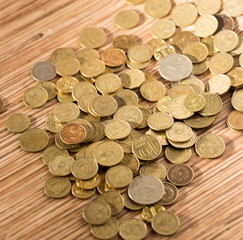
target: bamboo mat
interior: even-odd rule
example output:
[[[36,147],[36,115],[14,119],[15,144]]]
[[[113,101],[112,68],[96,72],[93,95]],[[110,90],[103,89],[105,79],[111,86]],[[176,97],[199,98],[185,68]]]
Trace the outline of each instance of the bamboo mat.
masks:
[[[90,227],[82,218],[83,206],[91,200],[84,201],[75,198],[70,195],[63,199],[57,200],[46,197],[43,190],[44,183],[51,175],[41,159],[41,153],[32,154],[24,152],[20,147],[18,141],[20,135],[9,133],[5,125],[6,119],[13,113],[24,113],[31,118],[31,127],[37,127],[45,129],[45,118],[52,113],[57,103],[56,99],[49,102],[40,109],[30,109],[24,106],[22,99],[24,91],[36,84],[30,74],[30,69],[35,63],[48,59],[53,49],[60,47],[70,47],[76,51],[81,48],[77,40],[79,32],[84,28],[94,26],[103,28],[108,36],[107,44],[98,51],[111,47],[113,37],[123,34],[133,34],[139,42],[151,39],[151,27],[155,20],[147,17],[143,11],[144,4],[133,6],[129,5],[123,0],[11,0],[0,1],[0,97],[4,97],[5,109],[0,115],[0,210],[0,239],[89,239],[94,239],[90,233]],[[226,118],[232,110],[230,99],[232,94],[232,90],[222,97],[223,107],[212,126],[196,132],[200,134],[206,131],[217,134],[223,138],[226,144],[226,150],[220,158],[213,160],[204,159],[197,156],[194,150],[192,157],[188,163],[195,170],[195,179],[190,185],[179,189],[179,197],[175,203],[167,209],[175,212],[180,218],[181,226],[178,232],[172,236],[167,238],[154,233],[148,223],[148,233],[145,239],[157,239],[206,240],[210,239],[225,240],[241,240],[243,235],[242,202],[242,178],[241,174],[243,155],[243,134],[230,130],[226,127]],[[119,10],[136,9],[142,17],[139,26],[130,30],[119,30],[114,23],[114,19]],[[117,216],[119,222],[131,217],[141,218],[141,211],[129,211],[125,209]],[[243,18],[239,17],[235,20],[237,32],[242,34],[243,24]],[[157,63],[153,62],[146,70],[152,72],[159,79]],[[210,78],[209,72],[198,77],[205,82]],[[160,160],[167,168],[169,165],[163,156]],[[175,0],[176,3],[187,2],[184,0]],[[169,83],[163,81],[167,89],[169,89]],[[50,145],[54,143],[53,137],[51,137]]]

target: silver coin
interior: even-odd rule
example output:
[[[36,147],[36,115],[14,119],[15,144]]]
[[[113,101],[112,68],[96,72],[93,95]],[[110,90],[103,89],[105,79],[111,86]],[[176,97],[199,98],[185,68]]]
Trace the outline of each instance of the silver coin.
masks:
[[[56,69],[54,64],[50,62],[46,61],[42,61],[44,62],[40,62],[34,65],[31,71],[31,74],[34,79],[38,81],[48,81],[54,79],[56,76]]]
[[[159,66],[159,72],[162,77],[167,80],[172,81],[179,81],[183,79],[188,77],[191,74],[193,66],[191,60],[187,57],[181,54],[171,54],[161,60]]]
[[[154,176],[150,175],[141,175],[143,176],[138,176],[133,179],[128,188],[128,195],[135,203],[139,204],[143,204],[147,205],[148,204],[152,204],[157,202],[163,197],[164,191],[164,186],[160,179]]]

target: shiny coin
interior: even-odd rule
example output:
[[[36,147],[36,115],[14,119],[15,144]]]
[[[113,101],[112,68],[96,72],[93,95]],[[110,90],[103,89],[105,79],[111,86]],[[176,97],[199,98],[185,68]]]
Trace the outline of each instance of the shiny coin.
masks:
[[[100,59],[100,55],[98,51],[94,49],[90,48],[84,48],[82,49],[76,53],[76,57],[79,61],[81,65],[84,62],[89,60]]]
[[[71,172],[71,167],[74,161],[74,160],[71,156],[65,155],[59,155],[52,158],[50,159],[48,165],[48,167],[50,171],[53,175],[60,176],[66,176],[70,174]]]
[[[56,76],[56,69],[54,64],[50,62],[45,61],[38,63],[34,65],[31,71],[32,78],[38,81],[49,81],[55,78]]]
[[[72,94],[68,93],[67,94],[63,93],[60,91],[58,91],[57,94],[57,98],[59,102],[64,102],[62,103],[69,102],[74,102],[75,100],[72,96]]]
[[[61,130],[65,124],[61,122],[60,122],[55,118],[54,114],[50,114],[52,115],[48,116],[45,123],[46,127],[47,130],[53,133],[58,133],[60,130],[61,132]]]
[[[157,38],[153,38],[151,39],[146,43],[152,50],[153,53],[155,49],[160,46],[166,45],[166,43],[163,39]]]
[[[115,120],[117,121],[112,121],[105,126],[105,133],[108,138],[112,140],[121,139],[125,138],[126,137],[130,134],[131,130],[131,128],[130,124],[123,120]]]
[[[208,92],[215,93],[219,95],[223,95],[225,93],[230,89],[231,83],[230,79],[227,75],[223,74],[218,74],[209,79],[206,85],[206,88]]]
[[[183,84],[177,84],[172,87],[171,88],[168,93],[169,97],[172,99],[178,96],[185,95],[193,94],[194,92],[194,91],[192,87],[186,84],[182,83]]]
[[[171,146],[168,146],[165,151],[165,155],[167,160],[168,160],[172,163],[176,164],[180,164],[188,161],[191,157],[192,153],[190,148],[182,149],[178,149]]]
[[[198,63],[204,61],[208,55],[208,50],[204,43],[198,42],[190,42],[192,43],[188,43],[183,49],[183,54],[187,56],[192,62],[193,63]]]
[[[174,35],[176,29],[175,25],[172,21],[165,19],[161,19],[154,23],[152,27],[152,35],[156,38],[167,39]]]
[[[147,0],[145,3],[144,10],[146,14],[153,18],[160,18],[164,17],[169,14],[172,5],[170,1],[168,0]]]
[[[235,130],[240,131],[242,131],[243,129],[243,120],[242,122],[243,116],[243,112],[237,111],[238,110],[233,110],[228,116],[227,120],[227,124],[232,128]]]
[[[182,122],[174,122],[174,123],[170,129],[166,130],[166,134],[167,138],[175,142],[184,142],[190,140],[193,135],[192,129],[189,126]]]
[[[83,93],[79,98],[77,102],[78,102],[78,105],[80,109],[84,112],[88,113],[89,112],[88,110],[89,102],[91,102],[95,97],[100,96],[95,92],[85,92],[87,93]]]
[[[218,52],[218,51],[215,47],[213,43],[213,36],[208,36],[210,37],[203,38],[201,42],[206,45],[206,46],[208,49],[208,56],[212,56]]]
[[[69,194],[69,193],[71,190],[71,184],[69,180],[67,179],[68,178],[55,176],[50,178],[45,182],[44,189],[44,191],[47,196],[54,198],[62,198]]]
[[[205,106],[206,105],[206,101],[205,99],[202,95],[198,94],[191,94],[187,96],[184,100],[184,105],[186,109],[192,112],[196,112],[202,110]]]
[[[205,15],[210,14],[214,15],[215,14],[220,10],[221,6],[221,1],[219,0],[213,0],[209,2],[210,1],[204,0],[199,0],[197,4],[197,8],[200,15]]]
[[[65,57],[67,58],[60,59],[57,61],[56,66],[56,71],[59,75],[64,76],[70,76],[75,74],[79,72],[80,68],[80,63],[76,58],[72,57]]]
[[[156,105],[156,107],[157,107],[159,111],[163,112],[168,113],[168,107],[169,103],[171,100],[172,99],[168,96],[165,96],[159,100]]]
[[[104,50],[101,55],[101,60],[104,62],[106,66],[111,67],[116,67],[121,65],[125,63],[126,57],[126,55],[124,51],[118,48],[111,48]]]
[[[102,61],[98,59],[92,59],[94,60],[85,61],[81,66],[80,72],[86,77],[89,78],[96,77],[101,74],[105,71],[105,63]]]
[[[150,128],[156,131],[160,131],[165,130],[169,128],[173,125],[174,121],[173,116],[172,118],[169,114],[161,112],[157,112],[159,113],[155,113],[149,116],[147,121]]]
[[[91,83],[85,82],[80,82],[74,86],[72,91],[72,95],[75,100],[78,101],[81,96],[86,93],[97,93],[97,91],[95,87]]]
[[[56,97],[57,93],[57,89],[54,83],[50,82],[39,82],[34,86],[39,87],[43,87],[45,90],[46,88],[46,90],[48,94],[48,101],[54,99]]]
[[[123,87],[131,89],[137,88],[138,87],[144,82],[145,78],[144,74],[141,70],[135,69],[129,69],[122,73],[120,77]]]
[[[55,158],[56,156],[60,156],[60,155],[64,156],[64,155],[68,156],[68,151],[63,149],[61,149],[55,145],[52,145],[48,147],[43,151],[42,158],[43,162],[47,165],[48,165],[50,160]]]
[[[9,117],[8,118],[6,122],[7,129],[11,132],[18,133],[22,132],[29,128],[30,124],[30,120],[28,116],[25,115],[20,113],[15,113],[17,114],[14,114]]]
[[[95,188],[87,190],[88,189],[83,189],[77,186],[75,182],[72,186],[72,195],[76,197],[76,198],[83,199],[88,199],[90,198],[95,194],[96,190]]]
[[[54,111],[54,115],[57,120],[61,122],[68,122],[78,118],[80,113],[80,111],[77,105],[73,103],[68,102],[66,103],[61,103],[57,105]]]
[[[163,44],[165,45],[161,45],[155,48],[154,53],[154,58],[159,61],[165,57],[171,54],[176,53],[176,52],[175,48],[171,45],[167,44]]]
[[[239,89],[235,91],[232,97],[231,102],[232,104],[235,109],[241,112],[243,112],[243,88],[239,88]]]
[[[231,70],[231,71],[227,73],[227,76],[230,78],[231,86],[235,87],[239,87],[243,86],[243,68],[237,67]]]
[[[140,19],[138,13],[136,11],[132,10],[122,10],[117,14],[115,18],[115,22],[118,27],[122,29],[130,29],[136,27],[138,24]]]
[[[123,158],[121,162],[120,161],[120,165],[123,165],[127,167],[132,171],[133,175],[137,173],[139,169],[140,165],[140,163],[138,159],[133,155],[132,154],[128,154],[126,153]]]
[[[128,50],[128,48],[136,44],[136,39],[131,35],[120,35],[116,37],[113,41],[113,45],[115,48],[119,48],[121,49],[126,53]]]
[[[242,15],[243,13],[243,5],[242,1],[238,0],[225,0],[224,3],[224,11],[232,17],[236,17]]]
[[[121,196],[123,196],[124,202],[124,206],[130,210],[139,210],[143,208],[145,206],[141,204],[138,204],[132,201],[129,197],[127,192],[126,192]]]
[[[158,139],[158,140],[162,146],[164,146],[168,145],[167,137],[166,136],[165,131],[155,131],[151,129],[149,129],[145,134],[151,135]]]
[[[193,116],[189,118],[184,120],[185,123],[191,127],[197,129],[204,128],[209,126],[214,122],[215,118],[215,116],[202,116],[199,114],[194,114]]]
[[[204,92],[205,88],[204,84],[200,79],[194,78],[190,78],[186,79],[180,82],[187,85],[188,85],[193,88],[194,92],[200,94],[202,94]]]
[[[75,55],[74,51],[70,48],[59,48],[55,49],[52,53],[50,59],[51,57],[51,62],[55,64],[56,64],[58,60],[68,57],[75,57]]]
[[[75,85],[79,83],[77,79],[74,77],[68,76],[64,76],[66,77],[59,78],[57,82],[57,89],[63,93],[72,93],[72,89],[73,89]]]
[[[161,204],[157,203],[154,204],[149,206],[145,206],[142,210],[142,218],[146,221],[151,223],[153,218],[157,213],[161,211],[165,211],[165,209]]]
[[[95,188],[96,187],[97,187],[100,182],[100,175],[98,173],[92,178],[87,180],[77,179],[76,180],[76,185],[81,188],[84,189],[90,190]]]
[[[156,163],[157,162],[153,163],[149,163],[145,164],[141,167],[139,172],[140,176],[145,175],[151,175],[157,177],[162,181],[165,179],[166,175],[166,170],[164,166],[160,163]]]
[[[205,60],[199,63],[194,63],[193,66],[192,74],[197,75],[203,74],[204,73],[208,70],[209,66],[209,61],[210,60],[206,59]]]
[[[160,202],[161,204],[165,205],[169,205],[173,203],[177,200],[178,194],[178,190],[176,186],[171,183],[167,182],[163,182],[165,190],[164,194]]]
[[[128,57],[131,61],[138,62],[145,62],[149,61],[152,57],[153,53],[152,54],[152,49],[146,44],[138,44],[131,46],[128,50]]]

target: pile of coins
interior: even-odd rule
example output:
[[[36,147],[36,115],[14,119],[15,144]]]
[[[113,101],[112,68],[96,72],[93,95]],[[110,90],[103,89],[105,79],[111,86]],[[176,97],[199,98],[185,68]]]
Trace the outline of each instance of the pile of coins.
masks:
[[[156,233],[163,235],[171,235],[179,229],[179,219],[173,212],[167,211],[164,206],[173,204],[178,196],[178,188],[190,184],[194,177],[194,171],[187,163],[191,157],[193,145],[198,155],[205,158],[216,158],[222,155],[225,149],[225,144],[222,138],[212,133],[205,133],[198,137],[195,130],[211,126],[222,107],[221,95],[225,94],[231,87],[236,89],[231,99],[234,110],[228,115],[227,124],[229,128],[239,131],[243,130],[242,118],[243,114],[243,38],[233,31],[234,25],[225,25],[234,17],[239,15],[239,8],[225,0],[225,9],[226,13],[215,14],[220,10],[221,4],[219,0],[214,0],[210,4],[205,0],[200,0],[196,6],[191,3],[184,3],[172,7],[170,0],[146,0],[145,5],[145,13],[153,18],[161,18],[171,13],[171,20],[160,19],[152,25],[153,38],[146,43],[138,43],[132,35],[122,35],[115,38],[112,47],[99,53],[96,49],[106,44],[107,36],[102,29],[93,27],[84,29],[77,38],[83,48],[75,53],[71,48],[59,48],[53,51],[49,61],[44,61],[36,64],[31,71],[32,77],[39,83],[26,91],[23,98],[24,104],[31,108],[38,108],[56,97],[60,102],[46,120],[46,129],[55,135],[55,144],[48,147],[49,137],[45,130],[30,127],[30,118],[18,112],[7,119],[7,127],[10,132],[21,133],[20,144],[25,151],[32,152],[43,151],[43,161],[54,176],[46,181],[44,188],[47,197],[62,198],[70,193],[80,199],[89,199],[98,191],[100,197],[84,206],[83,217],[91,226],[91,234],[100,239],[110,239],[119,233],[123,239],[143,239],[147,233],[147,226],[145,222],[149,222]],[[135,27],[139,22],[139,16],[134,10],[125,10],[118,13],[115,22],[119,28],[127,29]],[[159,62],[159,72],[163,79],[171,82],[171,87],[166,96],[166,87],[152,73],[141,71],[153,62],[153,57]],[[119,224],[115,217],[125,207],[130,210],[142,210],[142,220],[135,218],[128,219]],[[194,75],[204,74],[208,69],[215,75],[209,79],[206,85]],[[176,28],[190,25],[195,22],[195,33],[188,31],[182,31],[175,34]],[[152,110],[145,104],[139,104],[139,97],[134,90],[139,89],[142,97],[154,105]],[[164,149],[165,158],[172,164],[167,170],[158,160],[162,158]],[[233,68],[234,57],[239,55],[240,67]],[[137,4],[142,0],[126,0],[130,3]],[[49,82],[58,76],[56,84]],[[172,41],[165,41],[173,36]]]

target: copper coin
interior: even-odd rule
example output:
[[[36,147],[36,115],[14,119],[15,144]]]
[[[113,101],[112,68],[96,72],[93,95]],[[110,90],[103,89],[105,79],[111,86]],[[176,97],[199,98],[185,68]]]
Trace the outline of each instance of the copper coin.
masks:
[[[68,144],[76,144],[82,142],[82,140],[84,140],[86,136],[86,131],[84,127],[80,124],[74,123],[70,123],[63,127],[60,133],[61,140],[65,143]]]
[[[220,14],[215,15],[215,16],[218,21],[218,27],[216,31],[216,33],[222,30],[228,29],[229,30],[233,30],[234,28],[234,21],[229,15],[223,14],[222,13]]]
[[[121,65],[125,62],[126,58],[126,55],[124,51],[118,48],[109,48],[111,49],[106,49],[106,50],[102,52],[101,56],[101,60],[105,63],[106,66],[112,67],[116,67]]]

